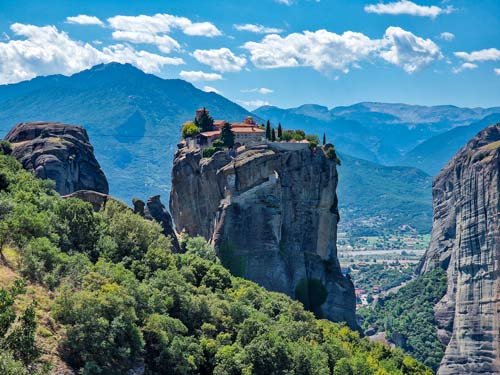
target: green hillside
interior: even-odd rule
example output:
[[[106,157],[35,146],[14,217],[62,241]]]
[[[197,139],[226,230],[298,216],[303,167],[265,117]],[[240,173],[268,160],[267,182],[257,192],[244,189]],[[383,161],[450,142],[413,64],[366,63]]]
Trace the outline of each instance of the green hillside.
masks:
[[[89,203],[74,199],[62,199],[52,190],[49,182],[36,179],[9,156],[0,155],[0,231],[2,247],[0,267],[0,371],[8,375],[40,374],[69,366],[82,374],[128,374],[130,370],[144,368],[145,374],[337,374],[431,374],[428,369],[400,351],[360,338],[358,334],[341,325],[317,319],[299,303],[281,294],[268,292],[253,283],[233,276],[219,263],[212,249],[200,238],[184,239],[185,254],[172,254],[170,239],[163,236],[159,225],[145,220],[117,202],[109,201],[104,212],[94,213]],[[21,276],[27,279],[27,284],[19,281]]]

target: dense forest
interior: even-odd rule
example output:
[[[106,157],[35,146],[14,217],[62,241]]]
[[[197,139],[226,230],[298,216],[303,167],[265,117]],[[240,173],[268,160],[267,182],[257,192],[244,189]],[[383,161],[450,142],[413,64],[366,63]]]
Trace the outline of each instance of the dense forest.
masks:
[[[151,374],[431,374],[429,369],[401,351],[371,342],[343,325],[317,319],[299,303],[281,294],[269,292],[251,282],[232,276],[220,263],[211,247],[201,238],[182,238],[183,254],[172,253],[170,239],[162,235],[160,226],[137,215],[119,202],[109,200],[104,211],[96,213],[88,203],[75,199],[63,199],[53,190],[50,182],[36,179],[9,156],[0,154],[0,239],[2,246],[0,272],[0,374],[14,375],[47,373],[56,366],[69,366],[83,374],[125,374],[131,369]]]
[[[406,351],[436,371],[444,354],[444,347],[438,339],[433,309],[435,305],[445,294],[447,285],[446,274],[442,269],[438,268],[410,282],[395,293],[379,299],[375,308],[365,308],[358,311],[364,317],[363,328],[367,329],[372,328],[379,332],[384,331],[389,339],[395,342]]]

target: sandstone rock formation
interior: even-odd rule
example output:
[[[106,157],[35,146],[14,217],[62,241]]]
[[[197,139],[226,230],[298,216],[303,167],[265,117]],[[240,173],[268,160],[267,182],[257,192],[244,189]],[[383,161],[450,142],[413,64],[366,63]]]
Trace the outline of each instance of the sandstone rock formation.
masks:
[[[133,198],[134,213],[138,214],[149,220],[153,220],[159,223],[163,230],[163,234],[170,237],[172,241],[173,251],[176,252],[180,252],[180,246],[173,225],[171,216],[161,201],[159,195],[149,197],[146,204],[141,200],[137,198]]]
[[[25,169],[33,171],[38,178],[55,180],[56,190],[63,196],[79,190],[92,190],[108,195],[108,182],[95,157],[86,130],[81,127],[52,122],[32,122],[17,124],[4,138],[12,144],[12,155],[18,159]]]
[[[435,307],[435,314],[439,329],[438,333],[440,338],[447,347],[437,374],[500,374],[500,233],[499,216],[500,123],[489,127],[482,131],[457,153],[436,178],[433,185],[434,220],[430,245],[419,267],[422,273],[429,271],[436,267],[441,267],[447,271],[448,283],[447,293]]]
[[[354,288],[351,279],[342,275],[337,255],[336,241],[338,216],[336,189],[338,180],[335,160],[327,158],[321,149],[310,150],[307,144],[274,144],[255,146],[241,151],[234,160],[225,152],[217,152],[210,158],[202,158],[201,151],[181,145],[175,156],[172,174],[172,188],[169,207],[178,233],[185,231],[191,235],[201,235],[213,243],[224,264],[235,274],[252,280],[270,290],[282,292],[303,302],[305,306],[319,315],[335,321],[344,321],[356,329]]]

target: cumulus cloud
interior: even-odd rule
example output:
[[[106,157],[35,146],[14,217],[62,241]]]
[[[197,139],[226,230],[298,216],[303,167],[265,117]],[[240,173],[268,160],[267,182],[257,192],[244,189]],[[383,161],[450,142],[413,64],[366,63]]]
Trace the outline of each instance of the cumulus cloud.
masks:
[[[87,25],[93,25],[104,26],[103,22],[97,17],[93,16],[85,15],[80,14],[80,15],[69,17],[66,18],[66,23],[74,24]]]
[[[289,6],[294,2],[291,0],[275,0],[276,3],[283,4]]]
[[[120,15],[108,18],[108,22],[113,29],[123,31],[137,32],[153,34],[163,34],[168,33],[175,29],[181,30],[184,34],[192,36],[199,36],[214,37],[223,34],[216,26],[209,22],[193,22],[189,19],[185,17],[180,17],[168,14],[157,14],[152,16],[143,15],[133,16],[126,16]]]
[[[222,48],[218,49],[202,50],[199,49],[195,50],[192,55],[199,62],[206,65],[210,66],[213,70],[221,72],[236,72],[240,71],[245,66],[247,61],[245,57],[235,55],[230,49],[226,48]]]
[[[500,68],[496,68],[495,67],[494,72],[496,75],[500,75]]]
[[[444,14],[448,14],[454,11],[454,7],[450,6],[443,8],[434,5],[432,6],[426,6],[420,5],[408,0],[403,0],[389,3],[368,4],[364,8],[365,12],[378,14],[401,15],[403,14],[417,16],[435,18],[439,15]]]
[[[257,93],[265,95],[269,94],[274,92],[274,90],[268,88],[262,87],[261,88],[257,88],[247,89],[241,90],[242,93]]]
[[[500,60],[500,50],[495,48],[488,48],[490,49],[485,49],[468,53],[466,52],[455,52],[454,55],[459,58],[466,61],[471,62],[497,61]]]
[[[237,103],[250,110],[263,106],[269,105],[271,104],[267,101],[259,100],[251,100],[247,101],[243,100],[237,100]]]
[[[204,86],[203,89],[203,91],[208,92],[212,92],[216,93],[220,95],[221,93],[220,91],[213,87],[209,86]]]
[[[23,39],[12,39],[7,42],[0,42],[0,83],[14,83],[41,75],[60,74],[70,75],[100,63],[108,63],[114,61],[124,63],[130,63],[149,73],[158,73],[164,65],[179,65],[184,63],[182,59],[163,56],[144,51],[138,51],[127,45],[117,44],[98,49],[90,44],[71,39],[66,32],[60,31],[54,26],[45,26],[41,27],[33,25],[16,23],[10,27],[14,35]]]
[[[449,32],[443,32],[440,34],[440,38],[446,41],[452,41],[455,37],[455,35],[453,33]]]
[[[360,62],[377,57],[381,57],[385,60],[404,69],[407,73],[412,73],[442,57],[439,47],[431,40],[419,37],[398,27],[388,27],[382,39],[371,39],[362,33],[349,31],[339,34],[323,30],[313,32],[293,33],[283,37],[275,34],[268,35],[259,42],[248,42],[242,47],[249,51],[251,61],[256,67],[264,69],[307,66],[319,71],[337,70],[347,73],[350,69],[359,67]]]
[[[259,34],[268,34],[279,33],[283,32],[283,30],[279,28],[268,27],[258,24],[236,24],[234,25],[233,25],[236,30],[241,31],[246,31]]]
[[[431,63],[436,60],[441,59],[442,55],[438,46],[431,39],[424,39],[398,27],[390,27],[385,31],[384,40],[389,49],[381,52],[380,56],[387,61],[402,68],[408,73],[412,73]]]
[[[464,63],[460,66],[456,68],[453,68],[453,73],[457,74],[465,70],[472,70],[477,68],[479,66],[476,64],[467,62],[465,63]]]
[[[165,53],[180,49],[180,44],[168,34],[174,30],[180,30],[185,34],[191,36],[198,36],[213,37],[222,35],[221,31],[214,25],[209,22],[193,22],[189,19],[185,17],[180,17],[168,14],[158,14],[151,16],[144,15],[132,16],[126,16],[120,15],[108,18],[108,22],[113,30],[112,36],[115,40],[124,41],[137,44],[149,44],[156,45],[159,50]]]
[[[186,71],[182,70],[179,75],[180,75],[180,77],[188,81],[194,82],[203,81],[214,81],[222,79],[222,75],[215,73],[209,73],[201,71]]]

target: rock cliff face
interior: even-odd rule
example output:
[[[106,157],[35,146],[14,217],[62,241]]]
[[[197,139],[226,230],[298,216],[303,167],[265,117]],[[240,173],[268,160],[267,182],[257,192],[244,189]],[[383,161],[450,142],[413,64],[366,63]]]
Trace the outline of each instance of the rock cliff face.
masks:
[[[172,242],[173,251],[180,252],[180,246],[173,225],[171,216],[161,201],[159,195],[149,197],[146,204],[141,199],[135,198],[133,199],[134,213],[138,214],[146,218],[146,219],[158,222],[161,226],[163,230],[163,234],[170,237]]]
[[[435,314],[439,329],[438,333],[440,338],[447,347],[438,374],[500,374],[500,236],[499,215],[500,123],[489,127],[482,131],[457,153],[436,178],[433,185],[434,220],[430,246],[420,265],[420,272],[424,273],[436,267],[447,269],[448,285],[447,293],[435,307]]]
[[[91,190],[108,195],[108,182],[95,157],[86,130],[80,127],[51,122],[18,123],[4,138],[12,144],[12,155],[18,159],[25,169],[33,171],[38,178],[51,179],[55,181],[57,191],[62,195],[67,195],[79,190]]]
[[[342,275],[337,256],[336,241],[338,216],[336,189],[338,180],[335,162],[325,157],[322,150],[311,151],[306,145],[294,144],[283,145],[275,144],[256,146],[243,151],[233,160],[224,152],[218,152],[210,158],[203,158],[199,150],[190,149],[181,145],[175,156],[172,175],[172,188],[170,200],[170,209],[178,232],[186,231],[189,235],[201,235],[213,243],[223,262],[234,274],[250,279],[270,290],[282,292],[301,301],[318,315],[336,321],[345,321],[352,327],[356,327],[354,287],[350,279]]]

